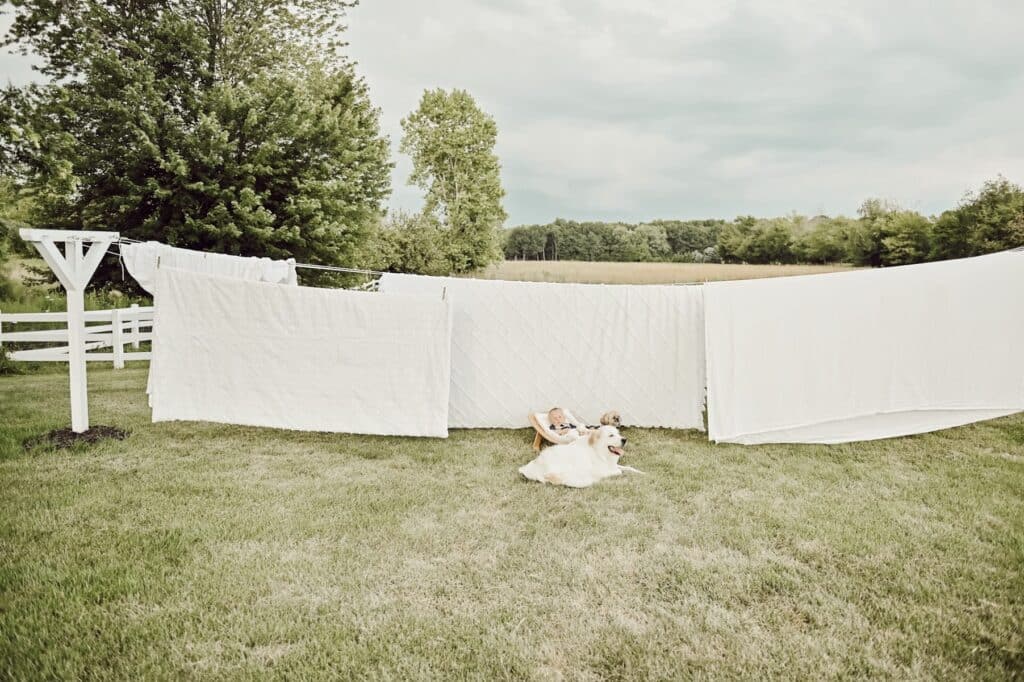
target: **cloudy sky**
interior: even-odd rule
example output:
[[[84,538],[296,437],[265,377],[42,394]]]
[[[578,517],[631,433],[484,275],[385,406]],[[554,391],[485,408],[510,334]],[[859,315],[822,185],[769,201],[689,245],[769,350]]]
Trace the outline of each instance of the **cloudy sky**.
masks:
[[[774,0],[617,0],[364,0],[350,13],[349,49],[366,79],[397,154],[401,118],[415,108],[424,88],[466,88],[497,121],[509,224],[550,221],[555,217],[636,221],[657,218],[733,217],[739,214],[852,213],[866,196],[883,196],[929,214],[954,205],[964,191],[999,173],[1024,183],[1024,3],[1017,0]],[[409,161],[398,156],[392,206],[418,208],[421,194],[406,185]],[[15,82],[25,77],[25,62],[4,55],[0,66]]]

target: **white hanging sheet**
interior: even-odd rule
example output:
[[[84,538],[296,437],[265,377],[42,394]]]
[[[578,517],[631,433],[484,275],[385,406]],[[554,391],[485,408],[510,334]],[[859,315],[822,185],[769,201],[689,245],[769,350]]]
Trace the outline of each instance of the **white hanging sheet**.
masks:
[[[529,426],[528,413],[561,405],[593,423],[610,408],[620,411],[623,425],[703,429],[704,362],[702,297],[700,287],[564,284],[502,281],[387,274],[381,278],[379,288],[385,294],[447,295],[453,309],[451,394],[448,426],[515,428]]]
[[[980,257],[909,266],[819,275],[705,284],[709,435],[712,440],[739,443],[800,442],[833,443],[874,439],[925,432],[1024,411],[1024,252],[1006,252]]]
[[[293,285],[297,285],[296,265],[294,259],[278,260],[267,258],[247,257],[205,252],[174,247],[151,241],[142,243],[121,243],[119,247],[124,264],[134,279],[150,294],[154,294],[154,283],[158,262],[162,267],[166,267],[244,280]]]
[[[439,297],[383,296],[373,293],[289,286],[245,281],[161,267],[156,271],[154,336],[150,399],[153,421],[194,420],[315,431],[394,435],[447,437],[450,373],[450,330],[449,305]]]

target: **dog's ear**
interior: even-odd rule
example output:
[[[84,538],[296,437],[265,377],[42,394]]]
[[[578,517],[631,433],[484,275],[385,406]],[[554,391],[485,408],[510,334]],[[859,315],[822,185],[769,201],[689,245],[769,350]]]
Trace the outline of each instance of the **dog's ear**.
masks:
[[[591,431],[588,437],[588,441],[589,445],[593,446],[597,444],[600,434],[600,429],[596,429]]]

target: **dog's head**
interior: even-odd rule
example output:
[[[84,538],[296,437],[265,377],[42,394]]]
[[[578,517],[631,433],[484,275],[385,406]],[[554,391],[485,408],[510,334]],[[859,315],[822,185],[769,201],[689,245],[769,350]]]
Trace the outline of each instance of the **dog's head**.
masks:
[[[600,424],[618,427],[621,425],[621,415],[616,411],[612,410],[603,414],[600,419]]]
[[[591,432],[588,438],[589,445],[597,451],[602,454],[606,452],[613,456],[617,457],[621,456],[627,439],[621,435],[616,427],[608,425],[604,425],[597,429]]]

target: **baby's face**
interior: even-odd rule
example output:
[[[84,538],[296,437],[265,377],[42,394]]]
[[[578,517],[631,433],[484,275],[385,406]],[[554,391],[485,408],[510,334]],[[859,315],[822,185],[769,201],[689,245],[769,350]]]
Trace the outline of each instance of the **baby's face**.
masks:
[[[549,419],[552,424],[557,425],[564,423],[566,421],[564,413],[562,410],[556,410],[549,411]]]

